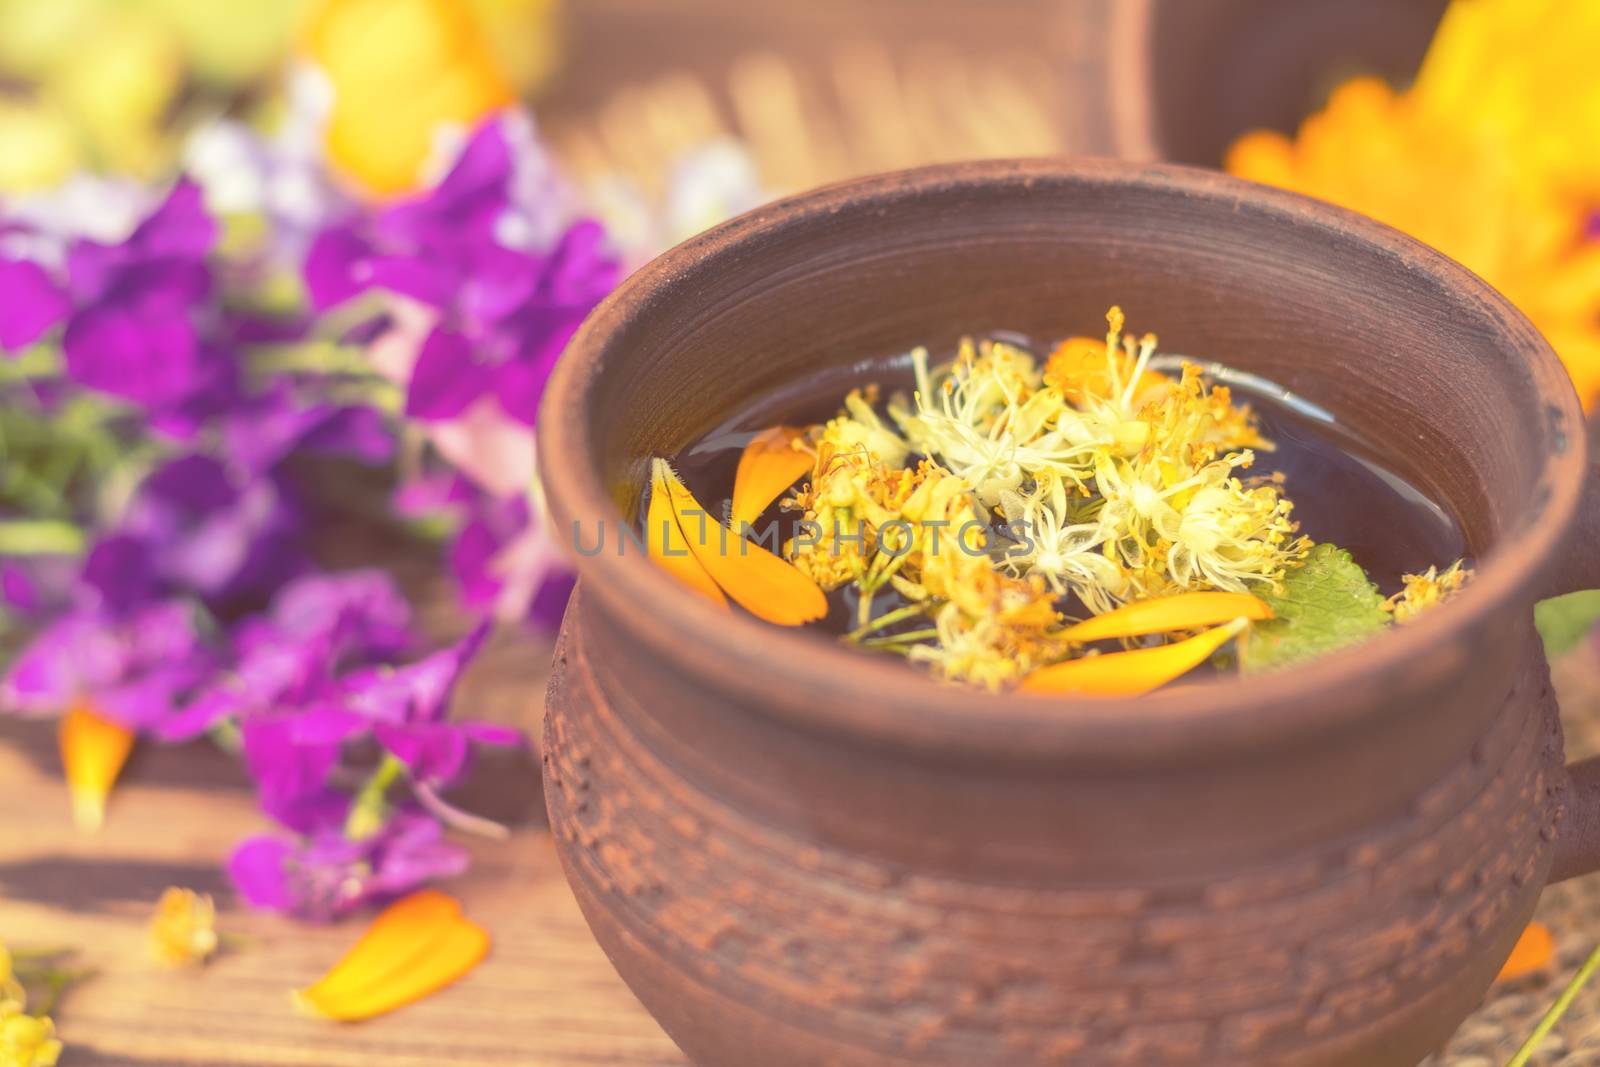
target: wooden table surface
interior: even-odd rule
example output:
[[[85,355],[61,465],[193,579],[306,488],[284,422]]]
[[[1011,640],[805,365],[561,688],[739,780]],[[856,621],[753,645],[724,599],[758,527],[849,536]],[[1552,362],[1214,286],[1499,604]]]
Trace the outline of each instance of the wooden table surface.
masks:
[[[266,829],[242,774],[228,757],[206,744],[138,750],[112,800],[107,827],[97,835],[80,835],[70,823],[51,724],[3,721],[0,729],[0,939],[16,947],[71,946],[98,975],[69,992],[57,1012],[63,1067],[266,1067],[270,1065],[424,1067],[467,1065],[666,1067],[686,1062],[628,992],[588,933],[560,871],[543,817],[536,763],[528,756],[485,763],[463,800],[516,825],[509,843],[475,843],[471,872],[444,885],[495,938],[490,958],[455,986],[390,1016],[350,1026],[302,1017],[292,1007],[288,991],[311,982],[340,956],[361,930],[362,920],[322,927],[243,910],[226,886],[218,864],[241,837]],[[215,892],[221,911],[218,928],[240,941],[201,971],[160,969],[147,955],[146,923],[156,897],[170,884]],[[523,660],[525,679],[496,717],[536,714],[547,647],[525,638],[501,643],[495,654]],[[474,704],[474,684],[466,685],[462,701]]]

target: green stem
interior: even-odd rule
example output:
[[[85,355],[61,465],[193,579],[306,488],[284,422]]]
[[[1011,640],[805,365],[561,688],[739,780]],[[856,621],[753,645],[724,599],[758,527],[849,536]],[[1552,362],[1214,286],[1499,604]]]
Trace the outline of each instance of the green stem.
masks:
[[[863,647],[874,648],[886,648],[901,644],[907,644],[932,639],[938,637],[938,629],[930,627],[923,629],[874,638],[863,639],[860,643]]]
[[[252,362],[262,368],[276,372],[292,372],[347,375],[371,378],[375,373],[362,348],[329,341],[312,341],[293,344],[256,346],[252,351]]]
[[[40,977],[44,987],[44,994],[37,1002],[29,1004],[27,1009],[28,1013],[37,1017],[43,1017],[51,1014],[59,1002],[64,991],[76,984],[95,976],[97,972],[91,968],[73,971],[61,970],[51,970]]]
[[[83,551],[86,541],[84,531],[76,525],[61,520],[43,519],[13,519],[0,522],[0,555],[73,555]]]
[[[846,640],[858,641],[875,631],[921,614],[925,611],[925,605],[916,603],[893,610],[881,615],[847,634]]]
[[[344,828],[344,835],[351,840],[361,840],[371,836],[380,830],[388,814],[387,791],[404,773],[404,764],[391,753],[385,753],[384,758],[354,797]]]
[[[1525,1067],[1541,1042],[1548,1036],[1569,1008],[1583,987],[1600,967],[1600,947],[1596,947],[1537,1026],[1529,1038],[1506,1065],[1506,1067]]]
[[[235,756],[239,755],[243,750],[242,730],[238,723],[231,719],[220,719],[209,728],[209,735],[214,744],[225,753]]]

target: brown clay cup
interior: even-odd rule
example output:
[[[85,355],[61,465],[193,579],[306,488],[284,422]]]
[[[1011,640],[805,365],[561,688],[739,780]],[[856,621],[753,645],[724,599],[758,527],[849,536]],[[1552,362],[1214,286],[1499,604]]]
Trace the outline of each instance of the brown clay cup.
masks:
[[[544,776],[550,819],[567,875],[596,937],[635,993],[697,1065],[952,1065],[1409,1067],[1442,1042],[1485,992],[1548,882],[1600,864],[1595,767],[1563,768],[1560,727],[1529,608],[1539,595],[1600,582],[1595,516],[1600,498],[1573,389],[1546,343],[1506,301],[1460,266],[1380,224],[1305,199],[1200,171],[1088,160],[949,165],[835,186],[759,209],[674,249],[631,277],[583,326],[550,384],[539,428],[542,474],[560,537],[633,517],[649,457],[674,454],[737,408],[818,369],[1005,328],[1045,338],[1090,331],[1114,302],[1173,351],[1227,361],[1316,399],[1461,520],[1479,570],[1455,600],[1397,632],[1278,675],[1199,682],[1130,702],[995,695],[936,684],[911,668],[714,608],[631,550],[582,558],[549,691]]]
[[[1105,16],[1110,51],[1118,58],[1104,73],[1112,143],[1118,156],[1219,166],[1231,141],[1251,129],[1261,127],[1293,132],[1305,117],[1320,108],[1335,85],[1356,75],[1375,75],[1401,87],[1412,81],[1449,0],[1174,0],[1114,0]]]

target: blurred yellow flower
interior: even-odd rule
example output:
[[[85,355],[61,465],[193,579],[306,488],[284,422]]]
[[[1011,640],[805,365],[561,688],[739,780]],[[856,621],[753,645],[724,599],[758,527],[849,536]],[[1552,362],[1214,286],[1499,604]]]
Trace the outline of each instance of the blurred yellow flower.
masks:
[[[53,1067],[58,1062],[63,1045],[55,1036],[54,1022],[49,1018],[28,1015],[14,1002],[0,1003],[0,1067]]]
[[[58,106],[46,101],[8,100],[0,99],[0,143],[7,147],[0,155],[0,192],[24,193],[47,189],[63,181],[82,165],[82,151],[78,135],[66,113]]]
[[[502,72],[520,95],[526,95],[543,83],[555,68],[557,57],[557,20],[559,13],[559,0],[467,0],[466,6],[479,27]]]
[[[204,963],[217,949],[219,941],[215,926],[215,906],[211,897],[191,890],[173,887],[163,892],[149,926],[151,954],[159,962],[172,968]]]
[[[1593,74],[1592,54],[1600,44],[1600,6],[1586,0],[1453,0],[1414,86],[1401,93],[1372,78],[1355,79],[1336,90],[1323,111],[1306,119],[1294,139],[1266,130],[1248,134],[1231,148],[1225,167],[1236,175],[1302,192],[1356,210],[1399,228],[1455,258],[1501,290],[1541,329],[1563,359],[1587,405],[1600,395],[1600,246],[1587,239],[1589,217],[1600,196],[1600,144],[1590,134],[1600,123],[1600,77]]]
[[[329,158],[342,172],[376,195],[396,195],[418,187],[440,131],[452,125],[468,125],[512,101],[512,88],[468,9],[454,0],[326,0],[312,19],[306,41],[307,53],[333,84],[334,100],[327,132]]]

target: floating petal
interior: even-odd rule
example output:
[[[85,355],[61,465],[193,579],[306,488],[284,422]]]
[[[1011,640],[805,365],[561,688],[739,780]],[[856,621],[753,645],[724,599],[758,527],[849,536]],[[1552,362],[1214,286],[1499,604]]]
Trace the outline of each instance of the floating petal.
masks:
[[[760,432],[747,445],[741,455],[735,477],[731,507],[731,523],[735,529],[741,529],[743,523],[753,522],[785,491],[813,468],[813,455],[795,447],[796,440],[804,433],[804,429],[780,426]]]
[[[828,609],[826,597],[819,586],[797,568],[753,542],[741,538],[711,517],[664,462],[659,460],[657,470],[667,488],[682,531],[695,558],[729,597],[759,618],[780,625],[798,625],[823,617]]]
[[[80,830],[95,831],[103,825],[107,798],[129,754],[134,738],[133,733],[121,725],[99,716],[86,704],[79,704],[62,717],[59,730],[59,742],[66,780],[70,792],[74,822]]]
[[[1061,636],[1075,643],[1197,629],[1218,625],[1238,618],[1264,620],[1273,618],[1272,608],[1264,601],[1248,593],[1206,591],[1140,600],[1086,620],[1065,630]]]
[[[691,553],[672,502],[666,479],[672,476],[670,468],[664,460],[656,460],[653,465],[650,497],[647,512],[646,538],[650,557],[682,583],[723,607],[727,607],[727,599],[706,570]]]
[[[1250,626],[1247,618],[1238,619],[1183,641],[1147,649],[1082,657],[1040,669],[1022,679],[1021,690],[1043,693],[1077,693],[1106,696],[1135,696],[1149,692],[1177,678],[1203,663],[1224,644]]]
[[[1553,937],[1548,928],[1539,923],[1531,923],[1523,932],[1497,976],[1496,981],[1508,981],[1531,974],[1544,969],[1552,963],[1555,957]]]
[[[422,890],[400,900],[380,914],[358,942],[321,981],[295,994],[296,1002],[307,1012],[340,1021],[359,1021],[392,1011],[445,987],[470,971],[488,952],[490,940],[486,931],[462,915],[458,901],[434,890]]]

